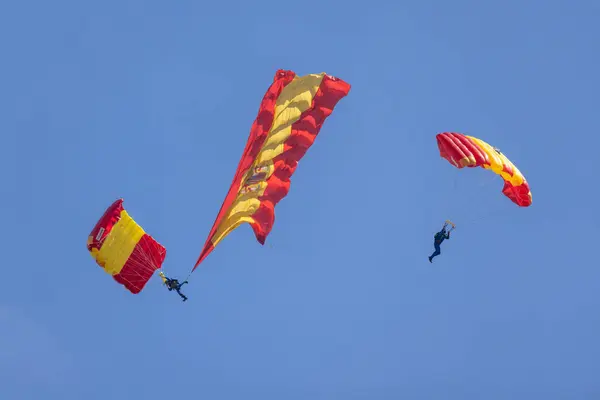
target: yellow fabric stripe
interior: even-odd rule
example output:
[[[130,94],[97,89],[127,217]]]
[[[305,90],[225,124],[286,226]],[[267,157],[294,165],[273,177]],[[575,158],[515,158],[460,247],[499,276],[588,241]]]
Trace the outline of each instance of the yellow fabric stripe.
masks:
[[[211,241],[214,247],[226,236],[244,222],[249,223],[254,223],[252,216],[260,206],[259,198],[264,192],[267,186],[265,180],[269,178],[274,171],[272,160],[283,153],[285,144],[292,132],[292,125],[299,120],[302,114],[312,106],[313,100],[326,73],[319,74],[311,74],[301,77],[295,77],[282,91],[275,104],[274,118],[271,129],[252,167],[248,171],[241,183],[240,193],[231,207],[227,215],[220,224]],[[257,168],[267,172],[262,182],[258,182],[250,186],[250,190],[244,191],[244,182],[255,173]]]
[[[265,161],[272,160],[283,152],[285,141],[290,137],[292,125],[299,120],[301,114],[311,107],[314,98],[320,86],[325,74],[310,74],[300,78],[296,77],[284,88],[277,100],[275,110],[273,123],[268,136],[259,154],[255,165],[265,163]]]
[[[212,240],[213,246],[215,246],[222,240],[231,232],[243,223],[245,222],[250,224],[254,222],[254,220],[251,216],[258,208],[259,203],[260,203],[258,199],[253,199],[252,208],[245,212],[246,215],[240,215],[233,218],[231,217],[225,220],[221,223]]]
[[[111,275],[115,275],[119,273],[132,253],[140,239],[144,236],[145,232],[128,214],[125,210],[121,211],[120,219],[113,227],[111,231],[104,241],[99,251],[94,255],[98,263],[104,267],[105,271]]]
[[[498,154],[494,149],[494,148],[485,142],[475,137],[467,136],[467,137],[474,142],[487,154],[490,161],[490,165],[483,165],[484,168],[490,170],[499,175],[505,180],[509,182],[514,186],[518,186],[524,183],[524,178],[520,171],[516,167],[507,157],[502,154]],[[504,165],[509,166],[513,171],[513,176],[503,170]]]

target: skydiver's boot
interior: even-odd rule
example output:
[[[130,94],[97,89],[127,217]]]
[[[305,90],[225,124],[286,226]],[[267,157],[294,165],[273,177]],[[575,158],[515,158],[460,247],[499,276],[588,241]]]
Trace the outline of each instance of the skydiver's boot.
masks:
[[[185,301],[184,302],[188,299],[185,295],[178,291],[178,293],[183,300],[181,301]]]
[[[428,258],[430,263],[432,263],[432,256],[429,256]]]

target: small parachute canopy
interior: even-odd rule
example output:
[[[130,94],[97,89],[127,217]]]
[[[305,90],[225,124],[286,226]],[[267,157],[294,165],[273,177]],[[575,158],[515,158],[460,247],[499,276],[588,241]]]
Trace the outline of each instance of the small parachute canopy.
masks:
[[[258,115],[252,126],[247,142],[232,183],[193,270],[202,262],[221,240],[243,223],[250,224],[259,243],[263,244],[270,232],[274,223],[275,214],[274,209],[278,202],[287,196],[290,186],[290,179],[296,169],[299,162],[312,145],[324,122],[333,111],[337,103],[349,93],[350,85],[342,80],[325,73],[313,74],[299,77],[292,71],[278,70],[260,105]]]
[[[87,248],[97,264],[101,267],[119,283],[125,286],[131,293],[136,294],[140,292],[156,270],[161,268],[166,255],[166,249],[143,230],[129,215],[123,207],[123,199],[118,199],[108,208],[90,233],[87,243]]]
[[[481,167],[492,171],[502,177],[505,182],[502,192],[512,201],[520,207],[529,207],[532,203],[532,197],[529,185],[525,178],[513,163],[503,154],[496,148],[477,138],[458,133],[445,132],[437,135],[436,138],[440,153],[440,156],[444,158],[457,168],[472,167]]]

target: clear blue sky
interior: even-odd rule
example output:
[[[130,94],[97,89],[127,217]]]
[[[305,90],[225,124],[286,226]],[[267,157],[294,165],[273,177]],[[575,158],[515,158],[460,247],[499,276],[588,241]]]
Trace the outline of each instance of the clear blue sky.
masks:
[[[600,266],[593,237],[599,228],[597,176],[600,3],[592,1],[399,1],[231,2],[106,0],[102,2],[21,0],[0,5],[0,158],[3,224],[0,234],[4,283],[0,295],[0,391],[3,399],[117,400],[126,399],[292,400],[483,399],[597,399],[600,395]],[[191,277],[185,304],[154,277],[139,296],[130,295],[97,266],[85,248],[87,235],[105,208],[120,196],[134,218],[168,249],[165,272],[184,278],[193,266],[228,188],[261,99],[278,68],[291,69],[302,75],[326,71],[352,84],[351,94],[340,102],[294,175],[290,194],[277,206],[275,227],[262,248],[246,224],[224,240]],[[440,157],[434,135],[447,130],[478,136],[503,150],[530,180],[534,206],[521,210],[501,194],[501,178],[482,170],[456,170]],[[426,259],[432,251],[432,235],[448,217],[459,226],[432,265]]]

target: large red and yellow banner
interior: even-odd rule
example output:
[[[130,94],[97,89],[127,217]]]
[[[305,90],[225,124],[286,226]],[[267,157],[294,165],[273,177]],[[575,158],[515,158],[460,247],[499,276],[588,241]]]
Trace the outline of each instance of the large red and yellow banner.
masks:
[[[350,85],[342,80],[325,73],[313,74],[299,77],[292,71],[278,70],[260,105],[258,115],[252,126],[246,146],[229,190],[194,268],[202,262],[221,240],[242,223],[250,224],[258,241],[263,245],[272,228],[275,216],[274,209],[278,202],[288,194],[291,177],[295,171],[299,162],[313,143],[327,117],[331,114],[337,103],[349,93]]]

